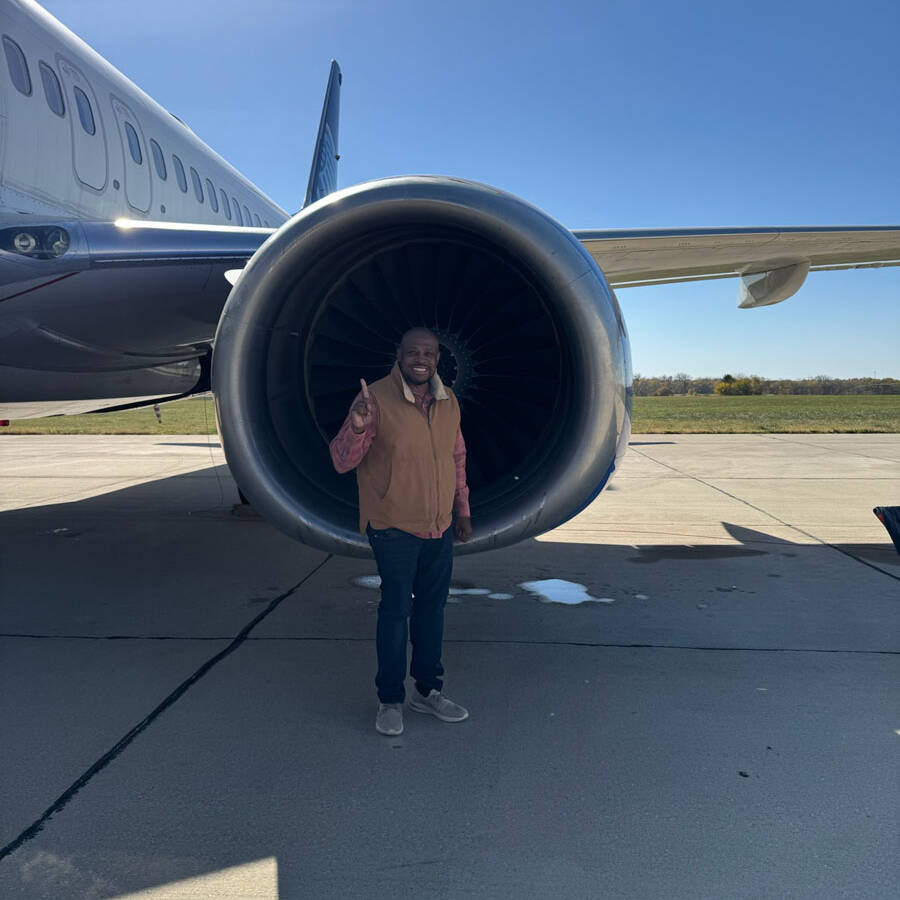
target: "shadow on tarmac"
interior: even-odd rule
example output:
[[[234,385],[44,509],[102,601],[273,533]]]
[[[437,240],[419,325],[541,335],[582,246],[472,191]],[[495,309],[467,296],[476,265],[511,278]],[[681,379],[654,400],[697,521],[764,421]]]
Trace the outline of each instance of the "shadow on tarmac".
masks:
[[[856,896],[877,896],[877,871],[888,872],[890,803],[872,790],[869,732],[884,713],[870,687],[884,677],[873,661],[894,649],[889,620],[896,615],[897,556],[890,544],[797,544],[732,523],[725,527],[739,545],[687,543],[641,546],[537,541],[456,560],[455,585],[511,594],[509,601],[469,594],[448,608],[444,657],[455,695],[473,709],[472,721],[456,728],[408,714],[407,733],[390,741],[374,735],[371,685],[377,593],[354,585],[353,578],[375,572],[371,561],[332,558],[285,538],[261,519],[233,514],[234,488],[226,473],[207,469],[80,500],[0,513],[5,716],[18,724],[8,746],[10,772],[0,843],[7,846],[35,822],[41,826],[0,864],[0,893],[6,896],[113,896],[247,865],[260,896],[550,896],[662,897],[674,883],[684,895],[699,896],[715,883],[730,897],[813,884],[797,859],[816,857],[815,816],[836,824],[828,846],[842,846],[843,829],[854,857],[834,863]],[[520,587],[540,577],[569,579],[616,603],[566,607],[541,602]],[[825,664],[841,653],[856,654],[852,679]],[[222,655],[256,616],[260,620],[228,655]],[[822,780],[836,786],[831,800],[822,799]],[[122,738],[147,718],[146,726],[122,746]]]

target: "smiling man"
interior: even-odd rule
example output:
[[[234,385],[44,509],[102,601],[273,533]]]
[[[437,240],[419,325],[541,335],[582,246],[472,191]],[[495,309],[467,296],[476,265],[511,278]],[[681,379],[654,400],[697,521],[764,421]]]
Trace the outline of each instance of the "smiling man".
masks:
[[[363,381],[342,428],[329,446],[336,471],[357,470],[361,531],[368,535],[382,582],[376,634],[378,710],[375,729],[386,735],[402,734],[408,634],[413,649],[409,672],[416,685],[408,707],[451,723],[466,720],[468,711],[441,695],[444,671],[441,662],[444,611],[452,570],[453,535],[466,542],[472,534],[465,470],[466,449],[460,428],[460,413],[456,395],[438,377],[439,345],[433,332],[417,327],[403,334],[392,373],[369,386]]]

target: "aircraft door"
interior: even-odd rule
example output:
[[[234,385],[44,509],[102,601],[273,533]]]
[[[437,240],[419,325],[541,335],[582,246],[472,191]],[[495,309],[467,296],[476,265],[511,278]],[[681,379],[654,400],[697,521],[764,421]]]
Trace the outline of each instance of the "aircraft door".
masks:
[[[149,212],[151,200],[151,187],[150,164],[146,143],[139,122],[129,107],[114,95],[111,99],[117,123],[123,153],[124,167],[125,194],[129,205],[138,211]]]
[[[102,190],[106,187],[108,175],[108,163],[105,130],[96,97],[90,84],[78,68],[63,57],[57,57],[65,92],[73,144],[73,162],[76,177],[81,183],[97,190]]]

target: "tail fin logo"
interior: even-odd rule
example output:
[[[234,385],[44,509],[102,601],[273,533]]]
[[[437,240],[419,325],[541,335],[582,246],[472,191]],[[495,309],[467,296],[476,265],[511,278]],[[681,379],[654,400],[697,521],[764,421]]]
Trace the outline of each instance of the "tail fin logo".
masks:
[[[314,202],[336,190],[337,184],[337,156],[335,143],[330,126],[326,123],[319,150],[319,154],[316,164],[316,174],[315,181],[309,202]]]

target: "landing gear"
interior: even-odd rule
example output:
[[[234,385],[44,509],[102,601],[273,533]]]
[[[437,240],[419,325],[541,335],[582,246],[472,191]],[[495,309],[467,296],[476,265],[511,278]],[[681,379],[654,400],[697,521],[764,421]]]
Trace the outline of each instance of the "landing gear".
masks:
[[[233,504],[231,510],[231,515],[243,518],[259,518],[259,514],[254,510],[248,499],[238,487],[239,503]]]

